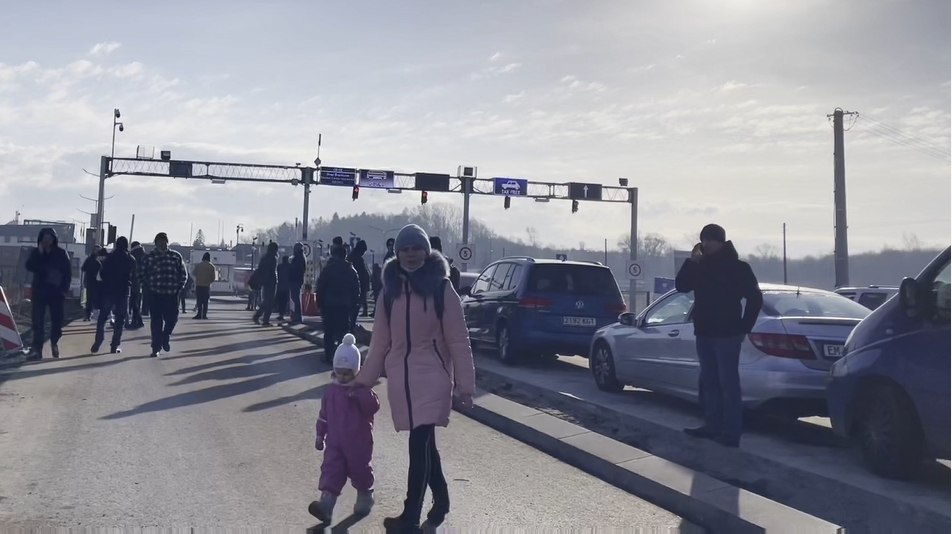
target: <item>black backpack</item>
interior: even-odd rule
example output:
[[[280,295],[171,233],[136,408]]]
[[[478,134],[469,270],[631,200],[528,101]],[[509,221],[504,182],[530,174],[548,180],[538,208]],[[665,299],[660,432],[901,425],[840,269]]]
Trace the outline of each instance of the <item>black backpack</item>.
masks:
[[[442,321],[445,304],[445,289],[448,279],[442,279],[438,290],[434,295],[434,306],[438,320]],[[393,299],[385,292],[383,297],[384,301],[384,307],[389,321],[390,320],[393,303]]]

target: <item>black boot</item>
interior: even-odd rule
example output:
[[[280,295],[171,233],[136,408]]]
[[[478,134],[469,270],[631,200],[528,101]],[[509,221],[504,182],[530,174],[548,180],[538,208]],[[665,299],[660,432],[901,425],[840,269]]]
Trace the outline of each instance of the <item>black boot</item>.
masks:
[[[384,518],[383,525],[388,534],[413,534],[422,533],[423,531],[419,524],[416,524],[404,519],[402,515],[400,516]]]
[[[426,523],[430,526],[434,527],[439,527],[444,521],[449,512],[450,507],[449,496],[447,495],[434,499],[433,505],[427,514],[427,518]]]

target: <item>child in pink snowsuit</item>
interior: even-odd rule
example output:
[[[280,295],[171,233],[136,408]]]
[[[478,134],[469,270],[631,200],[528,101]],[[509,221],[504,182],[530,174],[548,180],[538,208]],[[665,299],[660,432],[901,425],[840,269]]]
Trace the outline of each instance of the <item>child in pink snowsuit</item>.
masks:
[[[316,424],[316,434],[315,449],[324,451],[319,485],[321,499],[310,504],[309,512],[322,521],[330,522],[336,501],[348,478],[358,493],[354,513],[358,515],[368,515],[374,503],[373,493],[374,475],[371,463],[373,448],[373,427],[374,415],[379,409],[379,399],[372,389],[359,386],[355,387],[344,385],[353,380],[360,368],[361,357],[352,334],[346,334],[334,355],[334,381],[323,395],[319,417]]]

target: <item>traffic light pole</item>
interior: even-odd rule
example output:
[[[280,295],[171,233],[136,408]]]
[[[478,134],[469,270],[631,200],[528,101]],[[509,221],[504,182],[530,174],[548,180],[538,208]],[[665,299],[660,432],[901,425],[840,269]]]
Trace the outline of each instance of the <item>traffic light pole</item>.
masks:
[[[630,261],[637,261],[638,237],[638,188],[633,187],[628,189],[631,212],[630,219]],[[633,278],[630,278],[629,301],[628,309],[633,312],[636,310],[637,280]]]
[[[466,177],[460,177],[464,200],[463,205],[462,239],[464,244],[469,244],[469,230],[470,208],[470,201],[472,189],[472,178]],[[467,272],[468,266],[467,262],[463,262],[461,268],[461,272]]]
[[[304,171],[304,184],[303,219],[302,241],[306,241],[308,236],[309,216],[309,206],[310,186],[314,176],[314,169],[310,168],[306,168]]]

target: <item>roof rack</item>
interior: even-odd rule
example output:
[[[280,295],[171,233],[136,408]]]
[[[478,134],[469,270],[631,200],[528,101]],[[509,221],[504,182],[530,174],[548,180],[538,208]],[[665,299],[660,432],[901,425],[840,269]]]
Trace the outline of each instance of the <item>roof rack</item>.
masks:
[[[535,258],[529,256],[521,255],[518,255],[514,256],[507,256],[501,259],[503,260],[507,260],[518,259],[527,260],[533,262],[535,261]]]

